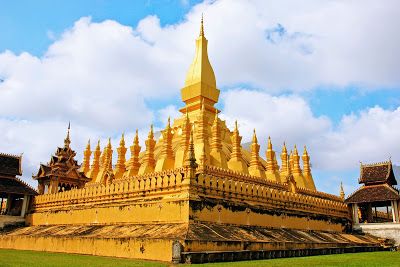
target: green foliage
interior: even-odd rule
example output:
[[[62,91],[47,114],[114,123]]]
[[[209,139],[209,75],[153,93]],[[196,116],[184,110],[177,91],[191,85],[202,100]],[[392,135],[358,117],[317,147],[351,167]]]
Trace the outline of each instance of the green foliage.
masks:
[[[171,264],[151,261],[137,260],[106,257],[93,256],[73,254],[56,253],[31,251],[11,250],[0,249],[0,266],[8,267],[21,266],[35,267],[36,266],[45,267],[49,266],[72,267],[77,266],[81,267],[90,266],[117,266],[128,267],[133,266],[137,267],[156,266],[171,266]],[[317,266],[347,266],[351,267],[362,266],[377,266],[381,267],[392,266],[400,266],[400,252],[371,252],[369,253],[341,254],[333,255],[290,258],[266,260],[235,262],[204,264],[197,266],[206,267],[236,267],[255,267],[259,266],[272,267],[301,267],[306,266],[310,267]],[[192,265],[179,265],[182,266],[194,266]]]

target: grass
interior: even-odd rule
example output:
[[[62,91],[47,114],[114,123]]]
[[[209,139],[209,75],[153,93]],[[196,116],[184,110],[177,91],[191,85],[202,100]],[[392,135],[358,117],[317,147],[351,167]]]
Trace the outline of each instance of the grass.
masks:
[[[342,254],[318,256],[287,258],[268,260],[238,262],[233,263],[235,264],[224,263],[205,264],[200,267],[220,267],[224,266],[253,267],[261,266],[276,267],[307,267],[322,266],[326,267],[337,266],[356,267],[360,266],[383,267],[396,267],[400,266],[400,252],[390,252],[387,251],[383,252],[352,253]]]
[[[42,267],[53,266],[65,266],[72,267],[77,266],[81,267],[88,266],[119,266],[126,267],[134,266],[139,267],[156,266],[171,266],[171,264],[158,262],[116,258],[71,254],[42,252],[0,249],[0,266],[5,267],[24,266],[33,267],[38,266]],[[198,265],[196,266],[207,267],[211,266],[214,267],[232,266],[245,267],[262,266],[281,267],[285,266],[294,267],[301,267],[305,266],[309,267],[318,266],[347,266],[351,267],[358,266],[377,266],[381,267],[392,266],[400,266],[400,252],[371,252],[369,253],[341,254],[333,255],[291,258],[253,261],[218,263]],[[183,267],[188,265],[179,265]]]
[[[82,267],[93,267],[97,266],[102,267],[116,266],[127,267],[154,267],[164,267],[169,265],[164,263],[149,261],[118,258],[84,255],[60,253],[42,252],[34,251],[16,250],[0,249],[0,267],[14,267],[18,266],[23,267],[48,267],[52,266],[63,267],[73,267],[77,266]]]

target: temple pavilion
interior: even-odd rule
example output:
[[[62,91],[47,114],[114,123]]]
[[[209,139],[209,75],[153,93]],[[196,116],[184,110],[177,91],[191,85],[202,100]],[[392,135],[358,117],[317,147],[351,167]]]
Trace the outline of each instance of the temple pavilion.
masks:
[[[400,246],[400,235],[399,204],[400,198],[399,191],[395,187],[397,183],[391,160],[383,162],[370,164],[361,164],[360,171],[359,183],[363,185],[349,196],[345,201],[349,206],[351,213],[353,222],[352,227],[355,231],[359,231],[365,233],[369,233],[379,237],[393,240],[395,245]]]
[[[393,186],[398,184],[393,171],[392,162],[390,161],[372,164],[361,164],[360,169],[360,174],[359,183],[363,185],[348,197],[344,202],[348,203],[352,210],[352,217],[355,224],[362,222],[370,223],[389,222],[399,223],[399,212],[398,207],[400,198],[399,191]],[[378,212],[378,208],[382,207],[384,208],[384,212]],[[389,213],[389,206],[391,211]]]
[[[41,190],[28,217],[29,227],[16,230],[0,237],[0,247],[64,252],[194,263],[217,261],[227,261],[377,250],[381,249],[379,240],[369,235],[350,234],[343,231],[352,223],[347,206],[341,197],[318,191],[315,186],[311,170],[310,157],[305,146],[301,155],[295,145],[290,150],[283,143],[279,157],[273,147],[271,139],[266,140],[267,146],[264,157],[260,156],[260,146],[255,129],[249,150],[242,148],[239,122],[231,130],[219,116],[220,112],[215,106],[219,99],[220,91],[217,87],[216,78],[208,57],[207,44],[202,20],[194,59],[188,70],[181,93],[183,104],[179,118],[169,119],[157,140],[151,125],[144,147],[140,146],[137,132],[133,140],[125,140],[123,134],[116,149],[118,157],[113,161],[113,148],[110,139],[103,149],[98,141],[93,151],[89,142],[84,152],[82,164],[78,170],[72,159],[68,141],[47,167],[42,166],[35,179],[49,185],[49,190]],[[84,184],[67,186],[67,190],[59,190],[60,180],[68,173],[75,173]],[[131,153],[126,161],[127,150]]]
[[[70,125],[68,125],[68,130],[67,135],[64,141],[64,146],[57,148],[55,155],[52,155],[48,164],[40,164],[38,174],[32,178],[38,181],[38,190],[39,194],[55,193],[70,190],[74,188],[83,188],[90,179],[85,176],[84,173],[79,170],[80,167],[74,158],[77,153],[69,147],[71,142],[70,137]]]
[[[16,223],[24,223],[24,218],[28,210],[32,203],[32,199],[37,193],[33,188],[18,178],[17,176],[23,175],[21,166],[22,156],[10,155],[11,154],[0,153],[0,229],[5,226]]]

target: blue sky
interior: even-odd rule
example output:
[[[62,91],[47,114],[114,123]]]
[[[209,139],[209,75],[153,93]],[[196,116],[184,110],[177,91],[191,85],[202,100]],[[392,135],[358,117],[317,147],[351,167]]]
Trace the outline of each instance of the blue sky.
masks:
[[[47,161],[64,134],[66,121],[70,120],[80,133],[73,133],[78,157],[88,138],[104,140],[110,136],[117,142],[121,132],[126,131],[128,138],[137,127],[144,137],[150,121],[160,128],[165,124],[166,115],[175,116],[181,106],[180,91],[186,70],[192,58],[201,13],[205,14],[206,35],[209,40],[209,54],[222,94],[218,105],[229,125],[238,118],[245,141],[251,137],[252,128],[256,128],[262,141],[270,135],[278,152],[282,142],[309,146],[315,172],[317,186],[322,190],[336,193],[339,180],[344,180],[346,189],[352,191],[357,185],[358,162],[384,161],[390,156],[395,162],[400,163],[399,123],[400,105],[399,51],[400,42],[396,27],[399,23],[400,9],[398,1],[389,1],[384,5],[371,1],[281,1],[178,1],[2,1],[0,12],[0,79],[4,80],[0,85],[0,127],[8,129],[0,134],[0,150],[17,154],[24,152],[26,173],[23,178],[29,180],[30,173],[35,172],[39,162]],[[22,131],[31,132],[28,141]],[[247,103],[259,103],[256,108]],[[32,141],[38,145],[31,147]]]
[[[139,20],[146,16],[155,14],[159,16],[162,25],[175,23],[183,19],[184,14],[198,1],[165,0],[165,1],[140,0],[134,1],[124,0],[112,1],[108,0],[82,1],[77,0],[63,1],[40,0],[36,1],[22,0],[15,1],[5,0],[1,3],[0,16],[0,51],[8,49],[18,53],[26,51],[39,56],[45,52],[52,41],[51,35],[57,36],[62,33],[65,29],[71,27],[75,21],[84,16],[91,16],[93,21],[101,21],[109,19],[116,20],[121,23],[127,25],[135,26]]]
[[[329,88],[331,87],[318,88],[312,91],[306,92],[302,95],[309,101],[313,111],[317,115],[324,115],[328,116],[337,123],[341,119],[343,115],[347,114],[368,108],[373,107],[377,105],[390,110],[396,109],[400,104],[400,92],[399,88],[385,88],[368,91],[363,91],[362,88],[349,86],[348,88]]]

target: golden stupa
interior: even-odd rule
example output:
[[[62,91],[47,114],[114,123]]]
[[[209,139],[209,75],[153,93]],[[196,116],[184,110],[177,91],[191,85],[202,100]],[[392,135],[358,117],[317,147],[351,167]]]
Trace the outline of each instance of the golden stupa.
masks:
[[[285,183],[289,174],[292,174],[297,186],[303,189],[316,190],[310,169],[309,158],[306,148],[304,146],[303,161],[304,171],[300,166],[300,158],[296,146],[289,156],[284,143],[281,156],[282,168],[278,166],[275,152],[272,147],[271,139],[268,140],[268,148],[266,152],[266,161],[259,156],[259,147],[255,130],[254,133],[250,152],[241,147],[241,139],[237,122],[233,131],[227,128],[225,121],[218,118],[219,110],[213,106],[218,102],[220,92],[216,85],[216,78],[208,57],[207,48],[207,40],[204,35],[203,23],[202,21],[199,36],[196,41],[196,51],[194,59],[188,70],[184,86],[181,91],[182,100],[186,104],[181,110],[182,116],[174,120],[171,126],[170,119],[158,142],[154,138],[153,130],[151,127],[146,144],[146,149],[141,154],[137,135],[131,147],[131,156],[126,164],[125,159],[126,149],[123,135],[118,148],[118,159],[114,170],[112,166],[112,148],[110,142],[105,148],[101,154],[99,144],[95,151],[92,167],[90,167],[90,143],[84,153],[83,170],[87,176],[91,178],[93,184],[106,184],[112,180],[123,179],[138,175],[169,170],[184,167],[189,146],[189,139],[191,131],[193,131],[194,152],[198,159],[200,167],[211,166],[240,173],[246,175],[254,176],[274,183]]]
[[[379,249],[378,241],[372,237],[347,234],[343,232],[350,222],[349,212],[341,197],[317,191],[313,179],[310,167],[310,158],[305,147],[302,155],[303,169],[300,164],[300,156],[296,146],[289,153],[284,143],[280,155],[281,163],[280,167],[270,138],[268,142],[265,160],[259,155],[260,146],[254,129],[250,150],[242,148],[238,122],[231,131],[218,116],[219,110],[214,106],[218,101],[220,92],[217,88],[215,75],[209,60],[202,19],[194,60],[189,68],[181,95],[185,105],[181,110],[182,116],[168,122],[159,139],[155,139],[152,125],[143,150],[140,146],[137,132],[129,147],[130,157],[126,162],[127,145],[123,135],[117,149],[118,158],[114,167],[112,156],[113,149],[110,140],[101,152],[99,141],[93,153],[89,143],[84,152],[84,158],[80,169],[90,181],[81,187],[72,186],[72,190],[64,191],[54,178],[52,184],[38,178],[40,188],[50,188],[47,192],[35,198],[28,220],[29,226],[0,237],[0,247],[66,252],[183,262],[198,262],[294,256],[372,250]]]

